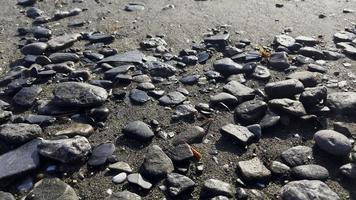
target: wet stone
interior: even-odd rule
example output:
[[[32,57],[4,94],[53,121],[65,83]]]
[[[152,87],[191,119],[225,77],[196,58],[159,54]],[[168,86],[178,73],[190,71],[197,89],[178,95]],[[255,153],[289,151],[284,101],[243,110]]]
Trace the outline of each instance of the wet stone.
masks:
[[[39,55],[43,54],[46,50],[48,46],[47,43],[39,42],[35,42],[30,44],[29,44],[25,46],[21,49],[21,53],[25,55],[29,55],[27,54],[34,55]]]

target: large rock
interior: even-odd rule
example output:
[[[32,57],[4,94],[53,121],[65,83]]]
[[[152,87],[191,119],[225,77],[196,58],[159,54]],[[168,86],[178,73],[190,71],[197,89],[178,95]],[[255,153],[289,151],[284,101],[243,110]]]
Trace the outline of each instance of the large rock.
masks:
[[[49,200],[47,199],[56,200],[79,200],[79,198],[76,194],[73,188],[64,182],[57,178],[45,178],[38,182],[35,186],[33,190],[29,193],[25,199],[26,200]]]
[[[50,140],[44,140],[39,146],[39,152],[42,156],[53,159],[59,161],[63,163],[69,163],[73,162],[78,161],[84,158],[89,154],[91,150],[91,146],[89,142],[86,138],[81,136],[76,136],[78,137],[68,139]]]
[[[257,157],[254,158],[250,160],[238,162],[238,167],[244,179],[248,181],[265,181],[271,176],[271,172],[265,167],[261,160]]]
[[[303,83],[298,80],[294,79],[290,79],[282,81],[274,82],[273,82],[266,84],[265,89],[266,94],[271,98],[277,98],[290,97],[303,92],[304,91],[304,87]]]
[[[85,83],[73,82],[65,82],[57,85],[55,88],[53,93],[54,95],[53,101],[56,105],[61,106],[86,107],[88,107],[100,105],[104,103],[108,96],[108,94],[105,89]]]
[[[327,99],[327,104],[333,112],[340,114],[353,115],[355,115],[356,113],[356,92],[338,92],[334,93],[328,94]]]
[[[154,134],[150,127],[145,123],[141,121],[132,121],[134,122],[129,122],[123,129],[122,131],[124,135],[130,138],[133,138],[142,141],[147,141],[151,140],[154,136]]]
[[[350,152],[352,148],[352,146],[351,142],[347,137],[340,133],[332,130],[320,130],[314,134],[314,140],[317,146],[328,153],[337,156],[347,156]]]
[[[0,139],[4,141],[8,142],[12,144],[22,144],[40,136],[42,134],[42,130],[40,126],[35,124],[17,123],[19,124],[4,124],[0,126]]]
[[[41,141],[36,139],[29,142],[12,151],[11,151],[0,156],[0,187],[2,184],[6,184],[5,182],[1,183],[5,178],[13,177],[16,176],[21,175],[25,173],[35,169],[39,167],[40,163],[39,155],[38,152],[37,148]]]
[[[322,181],[316,180],[302,180],[300,181],[294,181],[290,182],[284,186],[282,188],[280,192],[281,199],[284,200],[338,200],[340,199],[338,195],[333,191],[324,183]]]
[[[144,162],[142,166],[143,173],[149,177],[153,179],[161,178],[174,171],[174,166],[171,159],[165,154],[159,146],[155,145],[152,145],[148,150],[145,156]]]

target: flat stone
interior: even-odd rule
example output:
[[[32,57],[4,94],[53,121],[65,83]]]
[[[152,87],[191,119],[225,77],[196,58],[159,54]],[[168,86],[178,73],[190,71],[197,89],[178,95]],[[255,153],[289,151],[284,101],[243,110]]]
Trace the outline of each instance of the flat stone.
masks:
[[[41,42],[36,42],[29,44],[25,46],[21,49],[21,53],[25,55],[39,55],[43,54],[46,50],[48,46],[47,43]]]
[[[127,176],[127,178],[128,182],[132,184],[136,185],[146,190],[148,190],[152,188],[152,184],[142,177],[141,174],[137,173],[134,173]]]
[[[294,38],[288,35],[282,34],[280,35],[276,35],[274,39],[274,42],[275,44],[287,47],[289,47],[295,44],[295,42],[296,42]]]
[[[175,145],[187,143],[190,144],[201,143],[206,134],[205,130],[202,128],[198,126],[190,126],[184,130],[180,133],[174,137],[172,143]]]
[[[57,132],[53,135],[59,136],[60,135],[66,135],[72,137],[77,135],[81,135],[82,136],[87,137],[94,133],[94,129],[90,124],[76,123],[71,123],[69,127],[63,130]]]
[[[110,157],[111,157],[115,150],[116,149],[114,144],[109,142],[105,143],[102,143],[95,147],[94,148],[88,161],[88,165],[95,166],[99,166],[105,164]]]
[[[298,80],[294,79],[289,79],[287,80],[280,81],[276,82],[273,82],[266,84],[264,89],[267,95],[272,98],[290,97],[303,92],[304,91],[304,87],[303,83]]]
[[[250,160],[238,162],[238,167],[244,179],[248,181],[264,181],[268,179],[271,175],[271,172],[267,169],[259,158],[256,157]]]
[[[312,148],[305,146],[297,146],[290,148],[282,152],[281,157],[286,164],[292,167],[303,165],[307,164],[311,159],[313,154]]]
[[[61,36],[55,37],[51,39],[48,41],[48,45],[51,50],[55,51],[67,48],[73,45],[81,36],[81,35],[77,33],[75,34],[66,34]]]
[[[181,120],[190,119],[194,119],[195,115],[199,114],[198,113],[198,112],[193,105],[189,104],[182,104],[177,106],[174,115],[172,117],[175,119],[183,119]]]
[[[72,163],[78,161],[79,161],[84,158],[89,154],[91,150],[91,146],[89,142],[86,138],[81,136],[76,136],[78,137],[68,139],[50,140],[43,140],[42,142],[39,146],[39,152],[42,156],[59,161],[63,163]]]
[[[75,53],[64,53],[60,52],[62,53],[54,53],[49,56],[49,60],[50,59],[52,63],[62,63],[70,61],[74,62],[78,62],[80,59],[80,57]]]
[[[111,63],[116,65],[129,64],[142,64],[145,57],[145,55],[141,52],[137,50],[132,50],[134,51],[130,51],[113,55],[105,58],[101,60],[98,62],[99,64],[104,63]]]
[[[142,141],[147,141],[151,140],[154,136],[154,133],[149,126],[145,123],[141,121],[132,121],[134,122],[129,122],[123,129],[122,131],[124,135],[130,138],[133,138]]]
[[[222,133],[224,133],[232,136],[241,144],[246,146],[254,137],[254,134],[251,132],[245,127],[233,124],[227,124],[221,128]]]
[[[313,47],[301,47],[303,48],[299,49],[298,53],[304,56],[309,57],[315,59],[323,59],[324,57],[324,55],[322,51]]]
[[[311,164],[307,165],[302,165],[292,168],[292,173],[295,178],[306,180],[304,179],[313,180],[324,180],[328,178],[329,177],[329,173],[327,169],[319,165]]]
[[[13,97],[13,101],[16,105],[24,107],[29,107],[33,105],[36,100],[37,96],[42,92],[42,88],[39,86],[31,86],[29,87],[24,87]]]
[[[17,176],[22,175],[33,170],[37,169],[40,165],[40,160],[37,148],[41,141],[36,139],[35,139],[23,145],[16,149],[1,155],[0,156],[0,180],[2,181],[8,178]]]
[[[177,196],[183,193],[187,194],[186,192],[190,190],[195,187],[195,182],[188,177],[177,173],[172,173],[167,175],[167,180],[168,190],[169,194],[173,196]]]
[[[41,16],[43,13],[43,11],[38,8],[34,7],[29,7],[26,11],[26,16],[30,18],[34,19]]]
[[[121,192],[116,192],[112,194],[107,198],[104,200],[141,200],[142,198],[138,195],[129,191],[126,190]]]
[[[228,58],[225,58],[215,61],[213,65],[214,69],[215,70],[220,73],[225,75],[229,75],[243,73],[243,66],[239,64],[234,62],[232,59]]]
[[[18,123],[16,124],[4,124],[0,126],[0,139],[7,142],[11,144],[22,144],[42,135],[42,130],[40,126],[35,124]]]
[[[125,162],[120,161],[109,165],[108,168],[113,171],[124,172],[128,173],[132,173],[133,170],[132,169],[129,164]]]
[[[185,144],[180,144],[176,146],[169,149],[168,148],[167,154],[170,159],[174,162],[183,162],[188,161],[192,159],[194,155],[190,146],[191,145]]]
[[[177,105],[182,103],[187,99],[182,93],[175,91],[173,92],[171,92],[163,96],[158,100],[161,104],[166,106]]]
[[[257,100],[251,100],[242,103],[238,105],[234,111],[235,120],[245,122],[249,124],[255,123],[256,122],[264,116],[267,109],[267,103],[263,102],[265,101]]]
[[[322,181],[316,180],[303,180],[299,181],[294,181],[290,182],[284,186],[282,188],[280,191],[280,195],[282,200],[297,200],[295,199],[302,200],[338,200],[340,199],[338,195],[333,191],[324,183]]]
[[[352,115],[356,114],[356,92],[336,92],[334,93],[328,94],[327,99],[327,104],[332,111],[338,114]]]
[[[202,190],[206,196],[213,197],[221,195],[229,197],[233,197],[235,193],[234,187],[230,184],[217,179],[209,179],[205,181],[204,180],[204,184]]]
[[[228,40],[230,35],[228,34],[216,34],[218,35],[209,36],[204,38],[204,42],[207,43],[208,43],[220,46],[226,46],[228,44]]]
[[[318,42],[317,40],[311,37],[305,36],[300,36],[296,37],[296,42],[307,46],[313,46],[317,44]]]
[[[17,3],[18,5],[25,6],[30,6],[36,3],[37,0],[18,0]],[[5,200],[7,200],[6,198]]]
[[[129,3],[129,4],[125,6],[124,10],[127,11],[133,12],[134,11],[140,11],[144,10],[145,6],[144,8],[144,4],[138,3]]]
[[[302,116],[307,114],[305,109],[302,103],[299,101],[292,100],[287,98],[282,98],[284,99],[273,99],[268,102],[268,105],[273,108],[277,110],[281,111],[294,116]]]
[[[171,159],[165,154],[159,146],[155,145],[154,145],[150,147],[145,155],[145,157],[144,161],[142,165],[142,169],[144,174],[153,179],[155,179],[163,177],[170,173],[174,171],[174,166]]]
[[[229,81],[223,88],[223,90],[233,95],[237,98],[239,102],[242,102],[247,100],[251,100],[255,97],[254,90],[236,81]]]
[[[65,82],[57,85],[56,86],[53,92],[54,97],[53,102],[57,105],[61,106],[88,107],[100,105],[104,103],[108,96],[108,94],[105,89],[85,83],[73,82]]]
[[[346,156],[350,153],[352,146],[350,141],[347,137],[342,134],[332,130],[320,130],[314,134],[314,140],[317,146],[328,153],[337,156]]]
[[[231,108],[232,108],[236,107],[238,103],[238,99],[234,96],[228,93],[222,92],[210,97],[210,104],[213,106],[221,107],[222,106],[221,103]]]
[[[303,71],[299,71],[301,72],[295,72],[287,76],[287,78],[291,79],[295,79],[301,81],[305,87],[314,87],[320,83],[321,83],[322,79],[322,74],[317,72]]]
[[[104,73],[104,78],[107,79],[112,79],[119,74],[124,74],[128,72],[130,70],[135,68],[135,66],[133,65],[123,65],[116,67],[109,70]]]
[[[24,117],[24,122],[26,123],[33,124],[37,124],[41,126],[44,126],[49,125],[55,122],[56,120],[56,118],[52,116],[42,115],[33,114],[29,114]]]
[[[46,200],[50,199],[55,200],[79,200],[79,198],[76,194],[74,189],[70,186],[64,182],[57,178],[45,178],[36,183],[34,189],[26,196],[25,200]]]
[[[143,104],[147,102],[151,99],[145,91],[137,89],[132,89],[129,96],[130,98],[133,102],[134,103],[139,104]]]
[[[151,76],[158,77],[162,77],[166,78],[174,75],[177,71],[177,69],[171,65],[170,64],[158,61],[149,61],[151,62],[147,62],[143,65],[144,69],[148,71]]]

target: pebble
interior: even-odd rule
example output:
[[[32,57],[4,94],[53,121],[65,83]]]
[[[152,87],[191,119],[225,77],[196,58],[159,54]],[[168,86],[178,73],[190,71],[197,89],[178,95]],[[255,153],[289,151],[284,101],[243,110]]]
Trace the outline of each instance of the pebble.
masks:
[[[255,158],[249,160],[243,161],[238,162],[238,168],[243,178],[247,181],[264,181],[268,180],[271,175],[271,171],[265,167],[261,160],[259,158],[255,157]]]
[[[217,179],[209,179],[205,181],[204,182],[202,190],[202,191],[206,196],[213,197],[221,195],[229,197],[233,197],[235,193],[235,191],[232,185],[230,184]]]
[[[125,162],[120,161],[109,165],[108,168],[113,171],[117,171],[121,172],[132,173],[133,170],[132,169],[129,164]]]
[[[142,177],[141,174],[137,173],[134,173],[127,176],[127,178],[128,182],[132,184],[136,185],[146,190],[148,190],[152,188],[152,184]]]
[[[350,140],[345,136],[340,133],[337,132],[332,130],[319,130],[321,131],[317,131],[314,135],[314,140],[317,146],[328,153],[332,155],[339,156],[346,156],[350,153],[352,146]]]
[[[110,142],[106,142],[108,143],[103,143],[93,148],[91,155],[88,161],[88,165],[95,166],[99,166],[104,165],[113,154],[115,150],[116,149],[114,144]]]
[[[308,165],[302,165],[292,168],[292,175],[298,179],[306,180],[304,179],[313,180],[324,180],[328,178],[329,177],[329,173],[327,169],[319,165],[312,164]]]
[[[296,146],[286,150],[281,153],[281,157],[286,164],[292,167],[298,166],[300,165],[304,165],[308,163],[312,157],[313,153],[312,148],[305,146]]]
[[[165,154],[159,146],[155,145],[154,145],[150,147],[149,147],[146,154],[145,153],[145,158],[143,163],[142,166],[142,170],[145,175],[153,179],[158,179],[163,177],[170,173],[174,171],[174,166],[171,159]]]
[[[242,145],[246,146],[247,144],[251,142],[251,141],[254,137],[254,134],[251,132],[245,127],[233,124],[227,124],[221,128],[222,133],[229,134],[227,135],[233,136],[233,137],[236,141]]]
[[[134,121],[130,122],[124,127],[122,131],[125,136],[136,139],[140,141],[147,141],[151,140],[154,136],[154,133],[149,126],[145,123],[141,121]]]
[[[113,177],[112,180],[114,183],[119,184],[123,183],[127,178],[127,174],[124,172],[121,173]]]

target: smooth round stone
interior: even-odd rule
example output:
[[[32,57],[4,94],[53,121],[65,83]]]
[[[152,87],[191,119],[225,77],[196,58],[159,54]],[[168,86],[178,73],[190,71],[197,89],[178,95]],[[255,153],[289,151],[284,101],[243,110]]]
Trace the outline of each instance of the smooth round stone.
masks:
[[[346,156],[350,153],[352,146],[350,141],[347,137],[340,133],[332,130],[321,130],[317,132],[316,132],[314,136],[314,140],[317,146],[328,153],[337,156]]]
[[[329,173],[327,169],[319,165],[309,164],[311,165],[302,165],[292,168],[292,175],[298,179],[320,180],[324,180],[328,178],[329,177]]]
[[[290,167],[282,163],[277,161],[273,161],[270,166],[270,169],[273,174],[280,175],[285,175],[289,174],[290,170]]]
[[[110,111],[109,109],[103,106],[95,108],[92,108],[89,112],[89,116],[90,116],[96,120],[96,121],[100,121],[102,122],[106,120],[109,115]]]
[[[39,9],[34,7],[31,7],[27,9],[26,12],[27,17],[34,19],[42,15],[43,13],[43,11]]]
[[[121,173],[113,177],[112,181],[117,184],[123,183],[127,178],[127,174],[124,172]]]
[[[25,46],[21,49],[21,53],[25,55],[39,55],[43,54],[46,50],[48,46],[47,43],[41,42],[36,42],[29,44]]]
[[[134,122],[130,122],[123,128],[123,132],[125,136],[136,139],[142,141],[147,141],[151,140],[154,136],[154,134],[150,127],[145,123],[141,121],[132,121]]]
[[[159,102],[163,105],[168,106],[173,105],[177,105],[185,101],[186,99],[186,98],[182,93],[178,92],[174,91],[176,92],[171,92],[165,95],[160,98],[159,97]]]
[[[148,90],[153,90],[155,89],[155,85],[149,82],[146,82],[138,84],[137,88],[143,90],[147,91]]]
[[[88,137],[92,134],[94,133],[94,128],[89,124],[77,123],[73,123],[67,128],[63,130],[61,130],[55,133],[54,135],[58,136],[62,135],[73,136],[79,135],[83,136]]]

